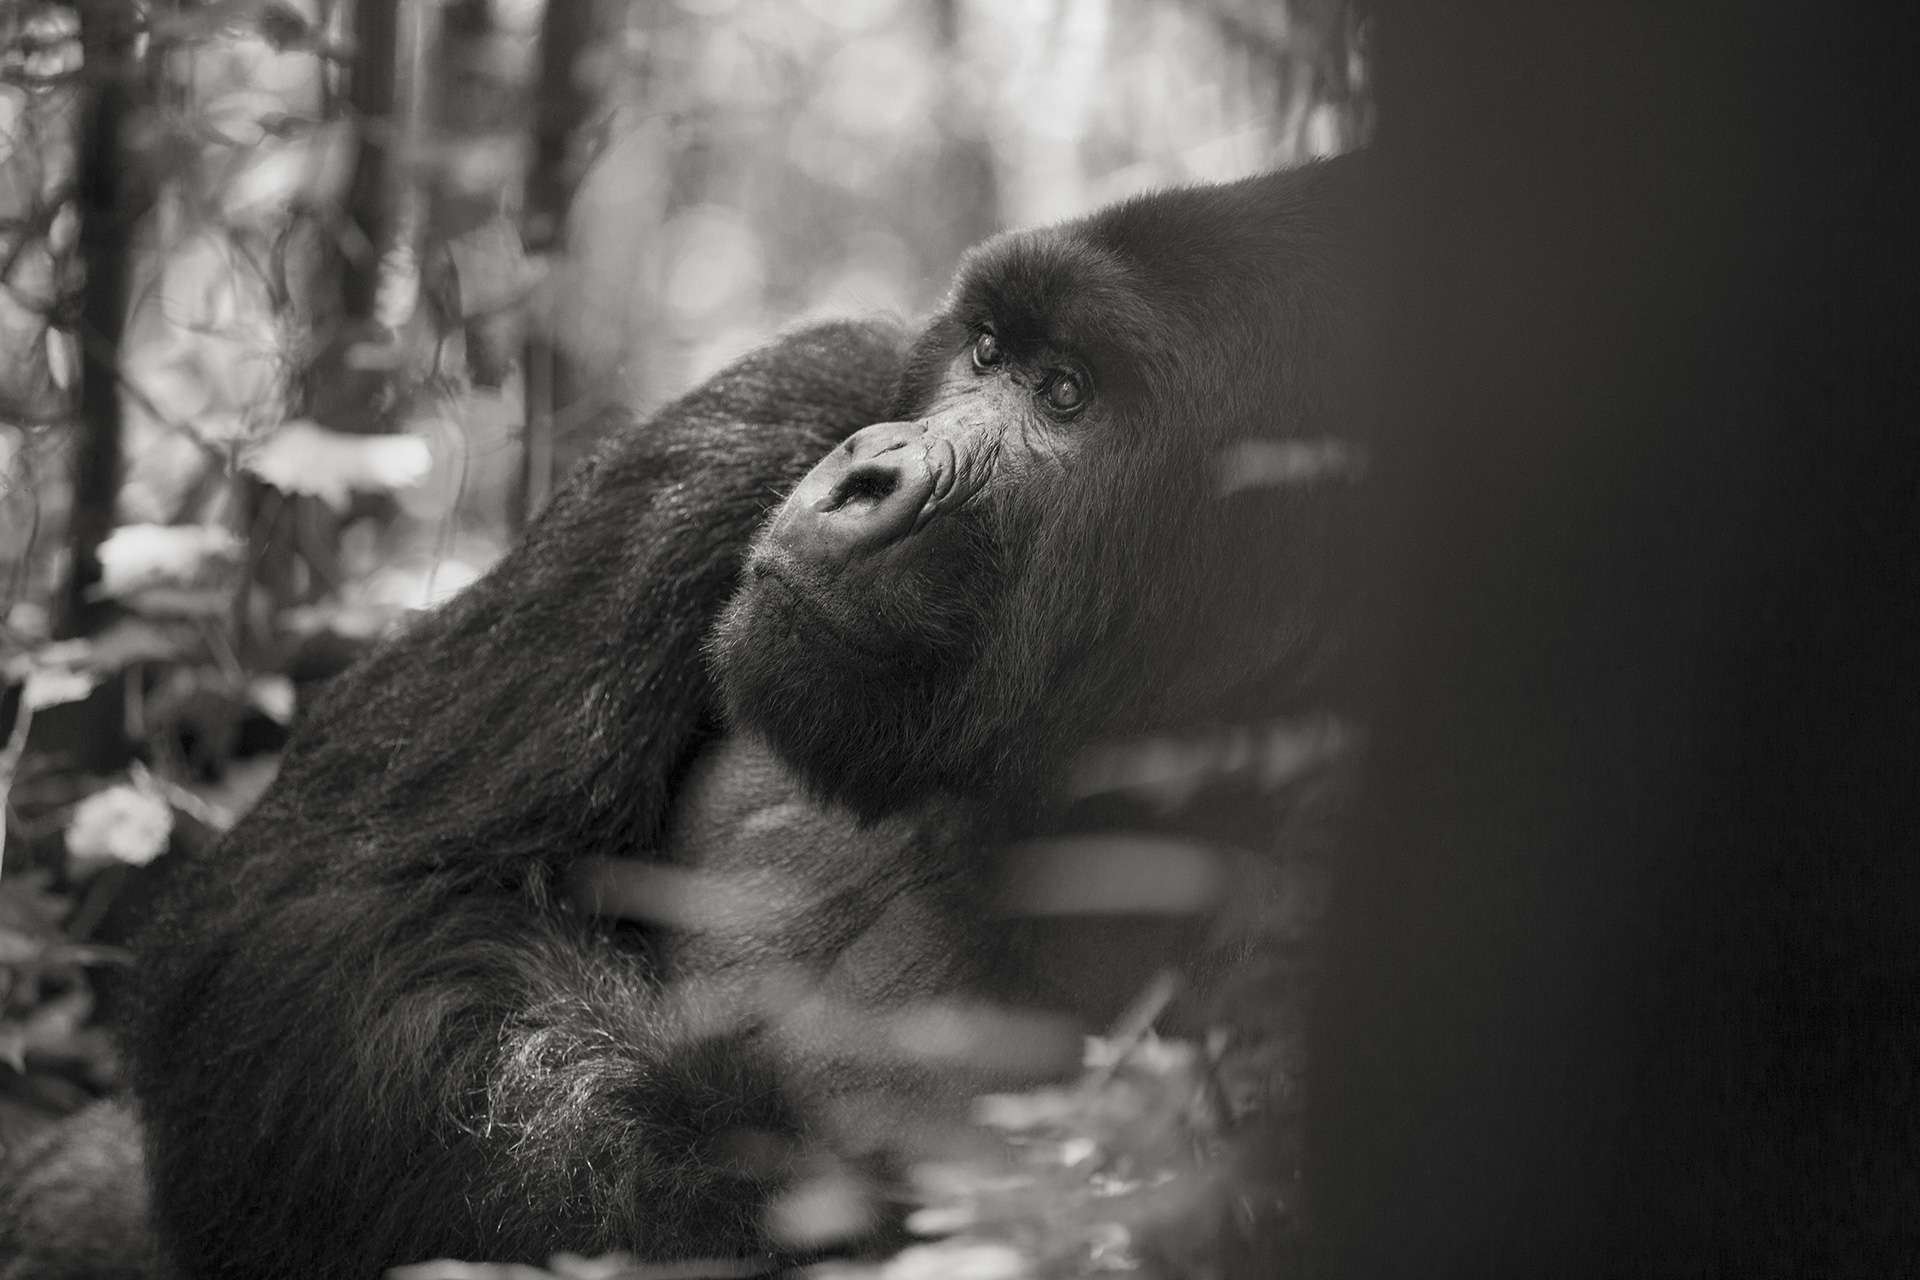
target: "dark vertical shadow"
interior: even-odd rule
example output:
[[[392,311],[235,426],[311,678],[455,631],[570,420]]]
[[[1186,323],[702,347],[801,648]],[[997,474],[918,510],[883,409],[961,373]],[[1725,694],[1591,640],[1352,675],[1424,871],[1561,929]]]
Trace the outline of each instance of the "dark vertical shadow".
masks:
[[[1312,1182],[1327,1276],[1904,1274],[1920,1213],[1920,397],[1915,15],[1730,4],[1384,4],[1376,13],[1381,171],[1378,508],[1367,535],[1387,604],[1376,613],[1375,764],[1341,891],[1313,1066]]]

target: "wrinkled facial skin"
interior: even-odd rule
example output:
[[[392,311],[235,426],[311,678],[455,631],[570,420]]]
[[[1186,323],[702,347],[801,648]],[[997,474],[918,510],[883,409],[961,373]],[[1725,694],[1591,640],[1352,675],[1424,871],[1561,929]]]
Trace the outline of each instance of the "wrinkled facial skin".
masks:
[[[994,798],[1007,812],[1037,794],[1087,737],[1196,713],[1298,656],[1319,591],[1299,511],[1219,496],[1218,459],[1246,439],[1326,432],[1320,370],[1334,308],[1324,305],[1323,190],[1311,171],[1143,198],[1061,227],[1000,237],[969,255],[948,300],[911,351],[888,421],[860,430],[812,469],[758,535],[711,647],[733,721],[762,734],[816,792],[873,819],[938,792]]]

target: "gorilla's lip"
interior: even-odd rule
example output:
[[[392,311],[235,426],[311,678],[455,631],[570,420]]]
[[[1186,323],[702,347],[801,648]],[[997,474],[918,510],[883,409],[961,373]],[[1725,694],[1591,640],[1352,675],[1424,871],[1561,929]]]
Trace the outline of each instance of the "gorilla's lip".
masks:
[[[785,611],[789,618],[823,632],[839,644],[857,653],[874,658],[885,658],[885,652],[855,637],[773,560],[756,558],[748,565],[756,582],[770,582],[782,590],[786,606]]]

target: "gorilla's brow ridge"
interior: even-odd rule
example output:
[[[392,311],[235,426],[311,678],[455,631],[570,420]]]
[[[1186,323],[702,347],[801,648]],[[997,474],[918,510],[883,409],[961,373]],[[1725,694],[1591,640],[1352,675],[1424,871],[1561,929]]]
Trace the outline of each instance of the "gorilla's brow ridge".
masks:
[[[1107,365],[1151,356],[1171,326],[1171,317],[1161,316],[1140,287],[1139,273],[1119,250],[1092,243],[1071,229],[1051,229],[1005,235],[976,250],[966,261],[950,312],[971,329],[990,323],[1001,340],[1018,353],[1063,350]]]

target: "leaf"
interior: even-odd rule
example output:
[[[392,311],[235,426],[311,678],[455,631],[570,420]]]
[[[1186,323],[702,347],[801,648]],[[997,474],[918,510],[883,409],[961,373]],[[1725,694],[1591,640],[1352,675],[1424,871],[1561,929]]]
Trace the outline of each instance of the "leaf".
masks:
[[[173,803],[214,831],[226,831],[258,801],[277,774],[280,761],[278,755],[261,755],[226,762],[220,780],[201,784],[172,793]]]
[[[46,643],[33,650],[12,655],[0,668],[0,675],[7,680],[27,683],[26,702],[34,709],[80,700],[88,695],[100,679],[132,663],[143,661],[163,661],[177,657],[192,641],[141,619],[117,619],[94,637]]]
[[[21,968],[31,966],[42,960],[53,944],[50,939],[35,932],[25,931],[0,924],[0,968]]]
[[[292,420],[283,424],[245,456],[245,467],[283,492],[305,494],[320,498],[338,510],[346,506],[351,490],[386,492],[419,484],[431,470],[431,452],[424,437],[410,434],[353,435],[328,430],[309,420]]]
[[[45,337],[45,351],[48,371],[55,387],[63,391],[71,391],[77,380],[80,356],[77,340],[69,333],[62,329],[49,327]]]
[[[228,615],[232,608],[231,592],[221,588],[187,588],[156,584],[132,593],[127,602],[133,608],[150,618],[183,619],[216,619]]]
[[[96,590],[101,597],[122,598],[150,587],[195,583],[233,566],[238,560],[242,546],[236,536],[224,528],[200,525],[168,526],[152,524],[129,524],[115,529],[100,545],[101,579]]]
[[[610,1254],[596,1260],[562,1252],[550,1259],[550,1270],[523,1263],[473,1263],[444,1258],[387,1269],[384,1280],[748,1280],[769,1275],[764,1259],[684,1259],[659,1263],[641,1263],[624,1254]]]
[[[287,677],[278,675],[262,675],[252,679],[248,686],[248,703],[280,725],[291,724],[295,706],[295,693],[292,682]]]
[[[129,617],[116,620],[93,637],[85,666],[101,677],[135,662],[175,660],[195,644],[193,637],[177,627],[168,630],[142,619]]]
[[[780,1194],[766,1208],[766,1226],[771,1239],[794,1248],[815,1248],[860,1237],[874,1227],[877,1217],[871,1191],[858,1177],[837,1168],[806,1178]]]
[[[420,301],[422,278],[419,255],[409,243],[397,243],[388,247],[379,261],[373,311],[376,321],[388,330],[399,330],[412,318]]]
[[[451,1259],[438,1259],[390,1268],[385,1272],[386,1280],[553,1280],[555,1274],[529,1264],[501,1263],[472,1263]]]
[[[222,141],[234,146],[257,147],[266,134],[261,121],[270,115],[284,110],[286,105],[281,96],[242,86],[211,96],[200,109],[199,115],[202,126]]]
[[[778,912],[807,909],[813,897],[801,881],[764,870],[751,877],[735,877],[646,862],[628,857],[588,857],[575,860],[567,874],[567,894],[576,907],[593,915],[639,921],[702,933],[752,935]]]
[[[135,785],[122,783],[110,786],[86,798],[75,808],[65,832],[69,875],[82,879],[112,864],[146,865],[166,849],[173,825],[172,809],[164,799]]]
[[[79,986],[43,1002],[31,1012],[21,1025],[22,1048],[30,1052],[39,1052],[57,1056],[71,1056],[75,1040],[84,1032],[95,1007],[91,991],[86,986]]]
[[[1355,480],[1365,474],[1365,452],[1351,443],[1332,438],[1311,439],[1268,439],[1244,440],[1222,451],[1215,462],[1219,491],[1224,495],[1247,489],[1308,485],[1328,479]]]
[[[908,1060],[984,1070],[1011,1075],[1048,1075],[1073,1058],[1081,1039],[1076,1025],[1058,1015],[1010,1006],[928,1000],[883,1019],[892,1049]]]
[[[1036,1274],[1033,1263],[1015,1247],[1000,1242],[958,1238],[951,1240],[908,1247],[883,1264],[879,1273],[885,1280],[1022,1280]]]
[[[228,219],[240,219],[252,214],[269,213],[276,214],[295,202],[312,183],[316,167],[316,156],[303,138],[261,144],[248,153],[245,161],[221,191],[221,212]]]
[[[1110,833],[1098,835],[1064,837],[1026,842],[1010,860],[1004,900],[1010,910],[1036,915],[1160,913],[1175,914],[1204,912],[1219,903],[1226,889],[1220,854],[1204,843],[1169,836],[1144,833]]]
[[[493,218],[450,240],[445,246],[459,284],[460,310],[463,318],[495,312],[520,303],[545,275],[545,263],[528,258],[518,232],[506,218]]]
[[[16,639],[28,641],[44,641],[51,635],[51,618],[46,606],[36,601],[18,600],[5,613],[5,626],[13,632]]]
[[[125,376],[151,405],[154,412],[168,423],[189,423],[197,435],[203,431],[202,417],[212,400],[211,389],[186,343],[170,344],[155,338],[126,360]]]
[[[1265,791],[1277,790],[1333,763],[1360,744],[1360,733],[1350,724],[1330,716],[1316,715],[1210,728],[1187,736],[1150,736],[1094,744],[1075,759],[1069,786],[1075,798],[1120,793],[1137,796],[1166,811],[1189,804],[1209,786],[1244,782]]]
[[[27,676],[23,693],[24,705],[35,710],[65,703],[82,701],[90,694],[98,682],[97,677],[90,673],[68,669],[42,667],[31,670]]]

